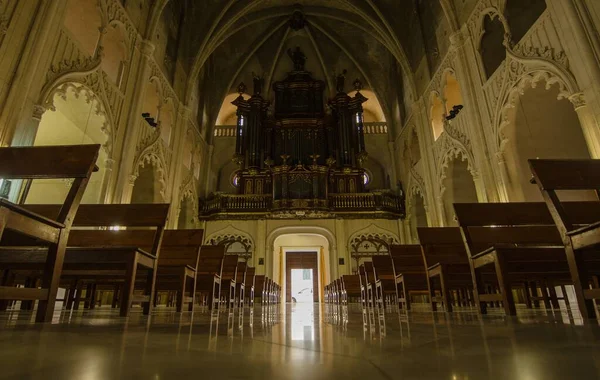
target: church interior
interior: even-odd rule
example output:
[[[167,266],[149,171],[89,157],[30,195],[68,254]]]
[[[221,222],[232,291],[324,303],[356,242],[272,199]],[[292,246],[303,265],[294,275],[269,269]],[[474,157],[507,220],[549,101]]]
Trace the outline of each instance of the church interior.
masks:
[[[523,379],[600,378],[600,34],[600,0],[0,0],[0,379],[164,379],[204,376],[211,379]]]

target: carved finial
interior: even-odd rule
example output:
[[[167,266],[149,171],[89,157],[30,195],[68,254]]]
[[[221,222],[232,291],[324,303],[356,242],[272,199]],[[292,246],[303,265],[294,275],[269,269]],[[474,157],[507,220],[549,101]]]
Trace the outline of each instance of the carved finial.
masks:
[[[239,94],[241,95],[245,93],[247,89],[247,86],[242,82],[241,82],[238,87],[238,89],[237,89]]]
[[[361,81],[357,78],[354,82],[353,84],[354,88],[357,92],[359,92],[363,89],[363,85]]]
[[[292,30],[297,31],[304,29],[307,24],[307,21],[304,14],[303,13],[300,9],[296,9],[293,13],[289,21],[289,26]]]
[[[258,75],[253,72],[252,75],[253,75],[254,95],[259,95],[262,93],[262,89],[264,84],[264,78]]]
[[[336,89],[338,93],[344,93],[345,83],[346,76],[347,72],[348,71],[344,69],[342,73],[336,76]]]

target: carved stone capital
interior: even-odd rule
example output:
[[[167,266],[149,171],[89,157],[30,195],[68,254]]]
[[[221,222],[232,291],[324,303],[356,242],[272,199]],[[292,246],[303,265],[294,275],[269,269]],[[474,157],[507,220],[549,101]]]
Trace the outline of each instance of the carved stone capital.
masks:
[[[453,48],[458,48],[462,46],[466,41],[467,40],[462,30],[459,30],[454,33],[450,35],[449,39]]]
[[[137,178],[137,176],[135,175],[130,175],[129,178],[129,184],[133,186],[134,185]]]
[[[140,42],[140,50],[143,55],[147,57],[151,57],[153,54],[155,50],[155,46],[151,41],[147,40],[144,40]]]
[[[32,118],[37,121],[41,121],[42,115],[46,112],[46,108],[44,106],[40,105],[34,105],[33,109]]]
[[[115,160],[110,158],[107,158],[104,162],[106,171],[107,170],[112,170],[113,166],[115,162]]]
[[[503,165],[505,162],[504,153],[501,151],[499,151],[495,153],[496,159],[498,163],[498,164]]]
[[[584,107],[587,106],[585,95],[583,92],[582,92],[571,95],[568,99],[574,106],[575,110],[579,110],[579,109]]]

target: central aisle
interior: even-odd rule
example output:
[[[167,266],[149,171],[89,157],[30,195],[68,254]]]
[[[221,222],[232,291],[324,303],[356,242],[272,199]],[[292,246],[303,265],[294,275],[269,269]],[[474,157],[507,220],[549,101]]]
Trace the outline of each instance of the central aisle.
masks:
[[[407,316],[396,313],[363,312],[357,304],[346,307],[317,304],[289,304],[239,312],[214,315],[204,312],[178,314],[160,309],[149,319],[136,312],[127,321],[108,309],[57,315],[55,324],[43,326],[31,324],[32,313],[0,313],[0,378],[115,379],[123,378],[162,379],[202,378],[207,379],[485,379],[493,378],[522,379],[597,378],[600,347],[595,337],[600,335],[600,328],[570,325],[567,317],[559,312],[555,315],[531,314],[518,320],[494,315],[479,319],[475,313],[457,313],[451,317],[440,313],[415,312]]]

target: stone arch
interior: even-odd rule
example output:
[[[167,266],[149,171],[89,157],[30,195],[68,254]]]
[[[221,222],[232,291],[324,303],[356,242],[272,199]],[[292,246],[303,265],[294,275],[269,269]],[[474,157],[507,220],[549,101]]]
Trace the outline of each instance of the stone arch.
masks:
[[[178,222],[177,225],[179,229],[187,229],[195,227],[198,221],[198,198],[193,178],[194,177],[190,175],[187,180],[183,182],[177,218]]]
[[[504,166],[506,177],[506,191],[510,201],[541,201],[542,197],[536,186],[530,184],[531,174],[527,160],[535,158],[578,159],[590,159],[590,153],[580,120],[572,103],[568,100],[570,92],[564,84],[545,74],[539,74],[520,81],[517,91],[513,91],[510,100],[511,108],[505,108],[501,133],[500,153],[504,158]],[[579,200],[581,195],[588,197],[580,192],[576,194],[567,192],[559,194],[569,200],[574,194],[573,200]]]
[[[414,167],[421,159],[420,142],[419,136],[416,130],[416,128],[412,128],[409,135],[408,139],[409,143],[408,147],[409,150],[410,168]]]
[[[427,212],[427,208],[426,197],[423,191],[416,185],[414,185],[407,199],[407,203],[406,207],[407,211],[406,220],[409,222],[411,242],[414,243],[418,242],[417,227],[425,227],[429,226],[429,222]]]
[[[92,174],[82,201],[84,203],[104,203],[111,173],[113,138],[110,115],[106,110],[103,97],[83,83],[74,81],[68,81],[54,87],[47,92],[39,110],[44,112],[40,114],[40,122],[37,129],[33,145],[52,145],[101,144],[101,149],[96,164],[99,170]],[[62,180],[34,180],[28,194],[27,202],[38,203],[55,203],[64,201],[68,188]]]
[[[255,244],[251,235],[230,225],[212,234],[204,240],[206,245],[222,245],[226,247],[226,253],[232,254],[236,254],[251,264],[253,263],[253,255],[255,248]]]
[[[158,116],[158,120],[161,138],[166,145],[170,146],[172,140],[172,136],[175,128],[176,118],[175,105],[172,98],[165,98],[161,103]]]
[[[396,234],[390,231],[384,229],[374,224],[372,224],[367,227],[353,233],[348,240],[348,251],[352,260],[352,273],[358,273],[358,268],[362,260],[373,255],[385,255],[389,254],[390,245],[396,244],[400,244],[400,240]]]

